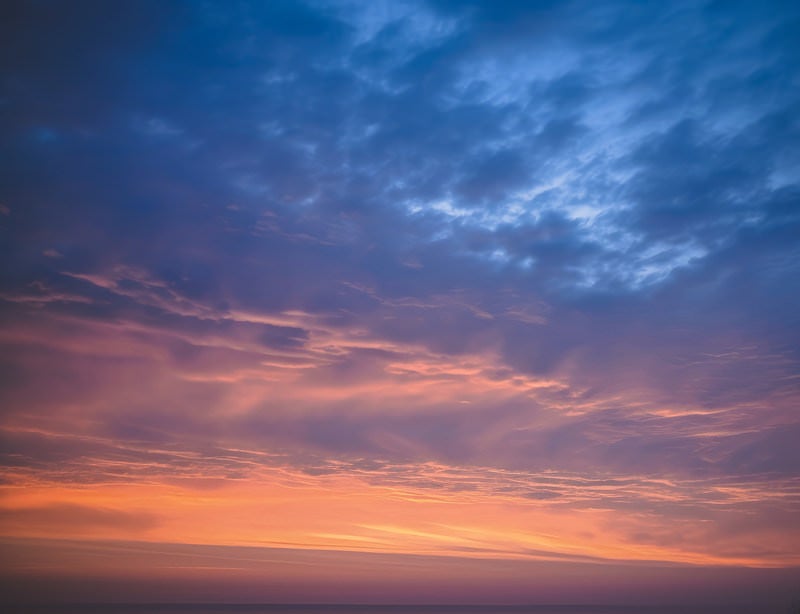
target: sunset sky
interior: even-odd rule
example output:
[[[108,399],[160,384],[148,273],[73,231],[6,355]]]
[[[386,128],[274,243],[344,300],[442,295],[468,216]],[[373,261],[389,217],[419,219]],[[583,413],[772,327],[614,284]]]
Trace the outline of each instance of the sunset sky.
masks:
[[[799,599],[800,571],[800,3],[789,1],[584,1],[316,0],[302,1],[14,0],[0,4],[0,588],[16,600],[484,603],[611,603]]]

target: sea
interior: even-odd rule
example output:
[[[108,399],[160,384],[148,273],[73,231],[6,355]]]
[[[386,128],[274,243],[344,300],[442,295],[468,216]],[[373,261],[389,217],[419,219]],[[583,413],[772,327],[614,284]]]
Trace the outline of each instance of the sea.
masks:
[[[87,604],[29,605],[3,606],[3,612],[10,614],[774,614],[800,614],[800,604],[785,605],[617,605],[540,605],[518,606],[445,606],[329,605],[199,604]]]

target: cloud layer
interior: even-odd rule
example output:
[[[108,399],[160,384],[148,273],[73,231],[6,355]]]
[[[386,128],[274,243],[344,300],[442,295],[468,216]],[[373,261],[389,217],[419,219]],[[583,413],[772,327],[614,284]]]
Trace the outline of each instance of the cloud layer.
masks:
[[[263,537],[270,545],[468,556],[640,560],[761,566],[797,566],[800,500],[800,353],[800,124],[798,10],[792,3],[430,2],[121,3],[87,2],[74,7],[15,1],[3,9],[0,201],[0,340],[4,535],[44,538],[110,538],[248,545],[265,533],[258,514],[285,514],[257,495],[277,489],[296,519]],[[228,496],[242,504],[239,527],[214,534],[210,512]],[[313,516],[327,493],[339,515],[321,522]],[[364,517],[334,504],[339,496],[361,500]]]

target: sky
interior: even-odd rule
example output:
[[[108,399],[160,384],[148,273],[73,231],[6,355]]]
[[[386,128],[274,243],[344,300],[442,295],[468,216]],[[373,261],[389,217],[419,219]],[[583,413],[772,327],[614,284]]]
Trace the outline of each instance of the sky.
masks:
[[[800,582],[800,63],[800,4],[775,1],[477,1],[425,0],[191,1],[11,0],[0,7],[0,583],[15,600],[196,600],[268,602],[607,603],[798,599]]]

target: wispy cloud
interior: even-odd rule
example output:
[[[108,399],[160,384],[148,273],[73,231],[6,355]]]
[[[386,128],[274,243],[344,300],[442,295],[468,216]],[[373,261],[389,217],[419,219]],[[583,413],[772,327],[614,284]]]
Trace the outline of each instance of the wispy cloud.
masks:
[[[8,164],[0,171],[0,408],[4,535],[30,538],[132,539],[189,543],[524,561],[657,561],[675,564],[774,567],[798,565],[799,388],[798,177],[797,9],[785,3],[505,3],[434,0],[362,3],[320,2],[204,4],[143,2],[115,8],[99,3],[42,12],[20,4],[4,22],[2,146]]]

